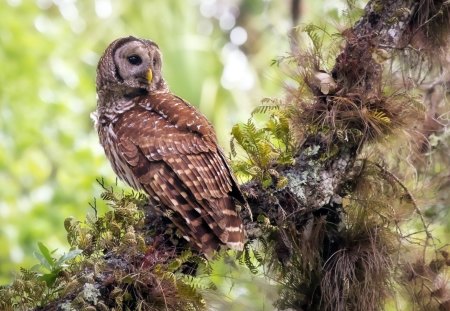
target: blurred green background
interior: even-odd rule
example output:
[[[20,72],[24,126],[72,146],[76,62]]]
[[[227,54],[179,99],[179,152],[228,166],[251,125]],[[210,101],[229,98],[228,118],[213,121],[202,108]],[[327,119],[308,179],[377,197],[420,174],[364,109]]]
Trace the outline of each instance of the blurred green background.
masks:
[[[96,107],[95,72],[97,61],[108,44],[119,36],[134,35],[152,39],[158,43],[164,55],[163,72],[172,90],[198,107],[214,123],[221,145],[227,150],[231,125],[248,118],[251,111],[263,97],[280,96],[284,78],[276,66],[271,66],[272,60],[289,52],[288,33],[292,26],[291,1],[249,0],[187,0],[129,1],[107,0],[3,0],[0,5],[0,268],[0,284],[8,284],[20,266],[31,267],[37,262],[33,255],[39,241],[61,253],[68,251],[63,222],[68,215],[84,220],[86,213],[93,213],[88,203],[100,195],[101,189],[96,182],[96,178],[104,177],[109,183],[114,183],[115,177],[98,143],[98,139],[89,115]],[[343,8],[343,3],[326,4],[321,1],[306,1],[302,4],[300,22],[319,20],[325,16],[338,16]],[[257,290],[262,285],[257,283],[250,284]],[[99,202],[100,213],[107,209]]]

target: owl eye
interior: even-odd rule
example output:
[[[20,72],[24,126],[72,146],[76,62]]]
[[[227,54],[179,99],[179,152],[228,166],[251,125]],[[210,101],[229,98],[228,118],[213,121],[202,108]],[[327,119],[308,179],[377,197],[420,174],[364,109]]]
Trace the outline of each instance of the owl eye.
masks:
[[[136,55],[132,55],[127,58],[127,59],[130,64],[135,65],[140,65],[142,62],[142,60],[140,56]]]
[[[153,61],[153,66],[156,66],[157,62],[157,58],[154,58]]]

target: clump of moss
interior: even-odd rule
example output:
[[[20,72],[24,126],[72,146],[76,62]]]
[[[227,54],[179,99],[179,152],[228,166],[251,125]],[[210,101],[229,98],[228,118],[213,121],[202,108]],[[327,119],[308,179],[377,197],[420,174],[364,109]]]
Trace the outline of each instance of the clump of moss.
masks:
[[[367,142],[376,142],[387,137],[392,134],[398,129],[405,130],[415,130],[411,125],[415,120],[423,118],[423,109],[417,98],[401,89],[389,89],[383,81],[383,66],[377,59],[377,55],[382,51],[386,52],[378,47],[376,40],[370,36],[356,37],[351,30],[347,30],[338,36],[329,34],[319,28],[308,26],[302,32],[306,34],[304,42],[310,42],[310,44],[286,59],[291,64],[296,65],[291,78],[299,85],[288,88],[288,97],[285,105],[291,107],[291,120],[294,136],[299,141],[303,141],[312,136],[321,136],[323,141],[327,142],[329,151],[334,155],[336,148],[340,149],[344,146],[356,145],[359,149]],[[334,52],[343,40],[347,41],[345,47],[339,54]],[[329,37],[325,55],[322,51],[324,37]],[[330,66],[330,58],[333,59],[333,67]],[[317,34],[322,31],[322,35]]]
[[[398,279],[399,284],[401,284],[404,294],[408,299],[408,306],[417,310],[429,310],[446,311],[450,310],[450,285],[449,281],[450,261],[450,257],[448,252],[445,248],[438,251],[438,255],[431,260],[426,261],[421,254],[415,262],[403,262],[402,266],[399,272]]]
[[[148,207],[147,198],[140,193],[119,193],[112,187],[108,187],[101,181],[99,181],[104,190],[102,197],[112,208],[104,216],[97,216],[95,204],[91,205],[96,213],[83,222],[70,217],[64,223],[67,232],[68,242],[76,253],[61,265],[56,264],[60,261],[51,257],[51,253],[44,249],[43,256],[55,265],[52,274],[23,270],[16,280],[9,286],[0,289],[0,301],[2,310],[16,310],[37,308],[41,310],[51,310],[55,309],[72,310],[204,310],[205,303],[198,290],[204,290],[209,286],[204,284],[200,287],[194,276],[198,266],[207,266],[206,260],[189,250],[184,241],[178,237],[175,229],[167,220],[157,215]],[[53,276],[49,283],[49,275]]]
[[[327,142],[331,145],[334,143],[341,144],[351,143],[360,146],[367,141],[374,141],[392,134],[395,129],[407,124],[412,119],[412,115],[418,115],[418,105],[414,105],[414,101],[404,96],[367,96],[367,94],[355,93],[349,93],[347,94],[336,94],[325,99],[310,103],[304,101],[300,103],[302,107],[294,117],[297,124],[307,124],[306,128],[300,129],[303,135],[317,134],[319,132],[323,133]]]
[[[410,38],[410,44],[417,49],[426,50],[430,57],[435,56],[436,51],[443,51],[440,49],[445,47],[448,43],[448,38],[450,34],[450,5],[448,1],[440,0],[421,0],[414,13],[413,17],[409,22],[410,31],[408,35]]]
[[[422,243],[426,245],[430,238],[427,226],[410,192],[396,176],[378,164],[365,160],[357,161],[337,194],[344,200],[336,199],[318,209],[313,209],[306,206],[297,206],[286,200],[267,196],[268,205],[275,204],[274,213],[263,227],[265,234],[262,253],[267,254],[263,263],[267,265],[280,283],[280,297],[275,306],[281,309],[291,308],[301,310],[341,310],[354,309],[381,310],[390,296],[394,286],[392,276],[399,267],[395,259],[410,239],[403,237],[402,228],[417,211],[424,233]],[[411,120],[421,119],[422,111],[417,99],[403,91],[393,91],[382,87],[382,68],[373,58],[376,48],[375,42],[354,39],[347,33],[348,47],[339,57],[332,73],[322,72],[323,66],[327,64],[319,52],[317,37],[309,34],[314,47],[286,59],[296,65],[297,75],[293,76],[299,86],[288,88],[288,97],[281,105],[288,114],[289,130],[297,145],[309,146],[326,144],[329,148],[325,154],[318,155],[319,163],[332,163],[343,151],[348,150],[358,153],[367,142],[376,142],[387,138],[397,130],[407,131],[413,128]],[[366,56],[367,62],[360,60]],[[354,66],[348,63],[355,62]]]
[[[367,160],[359,160],[341,191],[344,196],[341,202],[336,201],[316,210],[305,208],[290,213],[287,206],[282,205],[274,224],[260,216],[262,227],[266,234],[262,243],[263,263],[268,266],[272,277],[280,282],[280,295],[276,305],[279,309],[312,310],[346,310],[350,309],[381,310],[388,299],[394,295],[395,281],[393,277],[404,264],[396,259],[402,256],[403,250],[411,248],[413,242],[426,247],[431,241],[431,236],[410,192],[395,175],[380,165]],[[416,233],[406,235],[403,231],[417,212],[423,228]]]
[[[12,283],[10,286],[2,286],[0,289],[0,309],[5,311],[22,310],[28,310],[40,305],[44,305],[46,301],[47,296],[46,294],[48,289],[45,281],[40,278],[37,272],[24,269],[21,269],[20,273]]]

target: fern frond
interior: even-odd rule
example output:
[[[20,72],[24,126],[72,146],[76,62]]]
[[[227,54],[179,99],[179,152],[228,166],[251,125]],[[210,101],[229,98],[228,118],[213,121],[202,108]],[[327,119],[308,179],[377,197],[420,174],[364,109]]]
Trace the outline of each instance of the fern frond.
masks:
[[[191,275],[181,274],[178,277],[183,283],[190,287],[194,290],[205,290],[214,288],[214,285],[211,280],[207,277],[203,277],[199,276],[195,277]]]
[[[258,268],[260,264],[254,264],[252,258],[253,251],[252,250],[250,247],[250,244],[246,243],[244,247],[243,257],[243,261],[247,267],[253,274],[257,274],[258,272]]]
[[[230,147],[231,155],[232,157],[236,157],[237,155],[236,147],[235,142],[234,144],[235,139],[233,136],[230,141]]]
[[[261,101],[263,104],[268,103],[270,103],[270,105],[262,105],[259,106],[254,109],[251,114],[252,116],[256,114],[265,114],[270,111],[280,110],[281,101],[279,99],[265,98]]]
[[[370,111],[369,113],[372,119],[377,122],[386,124],[386,125],[391,123],[391,119],[382,111]]]
[[[279,178],[276,184],[276,188],[279,189],[281,189],[287,186],[288,182],[288,179],[284,176],[283,176]]]
[[[253,249],[253,254],[255,258],[261,266],[263,264],[264,260],[262,256],[257,250]]]
[[[167,271],[163,271],[160,276],[162,280],[166,280],[172,282],[170,283],[176,284],[177,280],[176,276],[173,272]]]

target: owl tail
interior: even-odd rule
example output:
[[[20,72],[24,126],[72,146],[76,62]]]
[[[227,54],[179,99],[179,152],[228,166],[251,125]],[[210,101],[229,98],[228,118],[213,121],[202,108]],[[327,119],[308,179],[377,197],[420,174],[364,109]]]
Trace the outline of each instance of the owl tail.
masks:
[[[242,250],[244,245],[244,240],[245,236],[242,222],[238,215],[233,199],[229,196],[212,201],[199,203],[186,198],[186,201],[179,205],[180,209],[169,216],[171,220],[178,228],[186,240],[209,258],[223,245],[236,250]]]
[[[182,223],[177,224],[179,228],[188,233],[183,236],[198,248],[204,254],[209,257],[223,245],[235,250],[242,250],[244,246],[244,242],[245,236],[242,222],[238,215],[234,201],[231,197],[225,197],[207,202],[203,201],[199,207],[202,208],[194,208],[186,206],[185,220],[189,218],[188,225],[189,228],[185,229]],[[196,211],[202,211],[199,213]]]
[[[236,210],[236,206],[233,199],[229,195],[229,197],[222,198],[216,201],[214,205],[214,213],[221,214],[219,222],[216,227],[217,229],[216,231],[214,227],[210,227],[217,235],[221,242],[227,246],[232,249],[238,250],[242,250],[244,246],[245,235],[244,232],[243,224]]]

